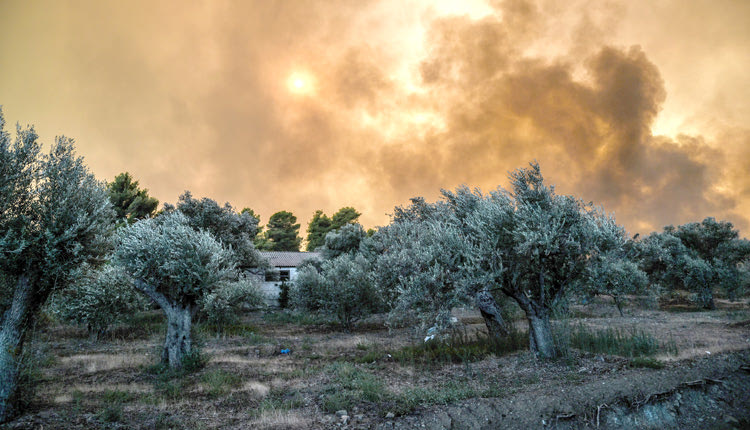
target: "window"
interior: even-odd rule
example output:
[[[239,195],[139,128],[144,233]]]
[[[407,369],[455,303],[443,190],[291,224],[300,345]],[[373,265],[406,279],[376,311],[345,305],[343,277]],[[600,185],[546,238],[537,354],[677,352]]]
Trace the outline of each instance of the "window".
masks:
[[[290,270],[280,270],[279,273],[279,281],[283,281],[282,282],[291,280],[290,279]]]

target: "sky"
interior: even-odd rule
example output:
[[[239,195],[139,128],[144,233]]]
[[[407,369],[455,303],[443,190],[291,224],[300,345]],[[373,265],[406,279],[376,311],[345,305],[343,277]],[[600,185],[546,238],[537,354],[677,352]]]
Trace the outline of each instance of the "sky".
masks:
[[[0,102],[8,124],[33,124],[45,143],[63,134],[76,140],[77,150],[97,177],[110,182],[119,172],[130,172],[156,199],[174,203],[182,192],[256,210],[264,224],[274,211],[292,210],[304,229],[317,208],[329,214],[344,206],[356,207],[366,228],[387,224],[394,207],[416,196],[437,200],[440,190],[464,184],[487,191],[506,185],[508,172],[538,160],[546,180],[560,193],[571,194],[604,207],[633,234],[712,217],[733,222],[746,237],[750,227],[750,4],[745,0],[585,0],[431,1],[423,0],[343,1],[200,1],[0,0]]]

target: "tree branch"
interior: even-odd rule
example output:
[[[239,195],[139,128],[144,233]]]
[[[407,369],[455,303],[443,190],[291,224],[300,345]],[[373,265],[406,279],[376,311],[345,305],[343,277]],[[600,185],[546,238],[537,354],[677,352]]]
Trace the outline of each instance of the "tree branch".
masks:
[[[135,288],[151,299],[161,307],[166,310],[172,307],[171,303],[169,301],[166,296],[161,293],[157,292],[154,287],[139,279],[135,279],[134,284]]]

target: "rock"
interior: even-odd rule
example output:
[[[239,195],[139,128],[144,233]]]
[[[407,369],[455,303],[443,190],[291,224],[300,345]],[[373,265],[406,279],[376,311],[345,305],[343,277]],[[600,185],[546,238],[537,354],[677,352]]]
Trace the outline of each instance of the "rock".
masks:
[[[728,423],[729,424],[739,424],[739,420],[736,418],[730,415],[726,415],[724,418],[724,422]]]
[[[385,417],[386,418],[395,418],[395,414],[391,412],[388,412]]]
[[[345,410],[338,410],[340,411],[336,411],[335,415],[340,418],[343,416],[348,416],[348,412]]]
[[[349,415],[343,415],[340,417],[343,424],[347,424],[350,418]]]

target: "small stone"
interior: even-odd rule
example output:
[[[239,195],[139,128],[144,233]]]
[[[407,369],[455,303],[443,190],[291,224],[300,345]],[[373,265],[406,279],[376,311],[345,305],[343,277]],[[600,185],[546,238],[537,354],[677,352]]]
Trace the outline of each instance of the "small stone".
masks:
[[[336,411],[335,415],[340,418],[340,417],[349,415],[347,414],[349,413],[345,410],[338,410],[340,411]]]
[[[395,418],[395,414],[391,412],[388,412],[385,417],[388,418]]]
[[[348,421],[350,417],[348,416],[350,415],[342,415],[341,418],[341,420],[343,424],[347,424]]]
[[[364,419],[364,415],[362,414],[358,414],[353,417],[358,421],[362,421]]]

